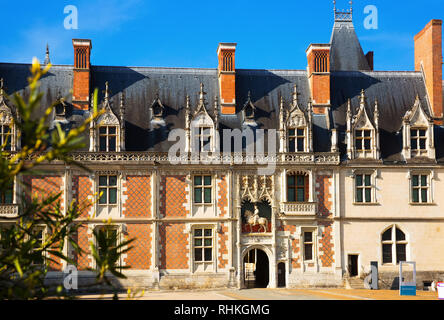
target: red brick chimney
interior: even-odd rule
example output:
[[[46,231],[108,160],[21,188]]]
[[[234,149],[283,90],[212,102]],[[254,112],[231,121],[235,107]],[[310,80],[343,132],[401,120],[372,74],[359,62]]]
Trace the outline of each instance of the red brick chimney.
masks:
[[[236,43],[220,43],[217,50],[218,60],[218,68],[219,88],[221,104],[221,113],[228,115],[234,115],[236,112],[235,85],[235,55]]]
[[[365,56],[369,65],[371,71],[374,71],[374,53],[373,51],[369,51],[366,55],[367,56]]]
[[[431,20],[422,31],[417,34],[414,38],[415,46],[415,70],[419,71],[423,70],[425,77],[426,86],[429,98],[434,115],[435,124],[443,124],[443,96],[442,63],[443,59],[442,54],[442,20]]]
[[[90,56],[92,47],[91,40],[83,39],[73,39],[72,41],[74,49],[74,59],[73,82],[73,103],[74,107],[84,110],[88,110],[89,106],[90,88],[90,82],[91,78],[90,71]]]
[[[330,44],[311,44],[306,52],[308,63],[308,76],[313,104],[313,112],[320,114],[327,112],[327,111],[330,106]]]

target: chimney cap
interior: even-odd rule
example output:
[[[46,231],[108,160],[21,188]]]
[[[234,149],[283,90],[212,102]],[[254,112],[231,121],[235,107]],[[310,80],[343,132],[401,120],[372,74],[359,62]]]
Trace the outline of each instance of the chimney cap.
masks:
[[[73,45],[80,46],[78,45],[83,46],[88,46],[92,48],[92,43],[90,39],[72,39],[72,41]]]
[[[225,49],[234,50],[236,49],[237,43],[230,43],[226,42],[222,42],[218,44],[217,52],[219,53],[221,49]]]

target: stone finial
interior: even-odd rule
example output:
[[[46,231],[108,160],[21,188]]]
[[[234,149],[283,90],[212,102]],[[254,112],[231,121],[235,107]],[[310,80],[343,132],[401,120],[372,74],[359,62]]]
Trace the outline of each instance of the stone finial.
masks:
[[[49,50],[49,46],[47,43],[46,48],[46,53],[44,63],[44,65],[46,65],[50,64]]]

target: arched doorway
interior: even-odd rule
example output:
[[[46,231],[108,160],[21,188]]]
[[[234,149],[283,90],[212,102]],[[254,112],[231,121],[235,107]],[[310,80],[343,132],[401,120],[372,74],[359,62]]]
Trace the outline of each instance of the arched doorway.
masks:
[[[286,287],[286,275],[285,264],[284,262],[280,262],[279,264],[278,262],[278,287]]]
[[[246,253],[244,257],[244,283],[246,288],[266,288],[269,283],[269,260],[267,254],[262,250],[257,248],[253,248]]]

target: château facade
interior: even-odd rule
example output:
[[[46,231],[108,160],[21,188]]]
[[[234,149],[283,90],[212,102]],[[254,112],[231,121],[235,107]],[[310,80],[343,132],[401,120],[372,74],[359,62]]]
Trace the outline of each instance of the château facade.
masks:
[[[236,43],[220,43],[217,50],[218,67],[214,69],[91,66],[92,41],[73,38],[74,65],[54,65],[41,81],[42,109],[57,100],[53,121],[68,131],[90,116],[91,98],[94,88],[99,88],[100,107],[106,111],[85,133],[86,148],[71,155],[73,159],[88,167],[90,172],[58,161],[39,166],[42,174],[20,176],[32,189],[27,191],[17,182],[1,196],[0,217],[17,215],[20,208],[19,199],[24,192],[31,196],[62,192],[61,204],[64,211],[73,200],[86,205],[78,222],[83,224],[77,235],[78,245],[88,253],[94,229],[104,227],[118,234],[120,239],[136,238],[133,249],[122,256],[121,266],[130,266],[121,285],[151,288],[270,287],[343,286],[345,278],[367,276],[372,261],[377,261],[381,287],[391,287],[398,275],[400,261],[416,261],[418,286],[436,280],[444,281],[444,197],[444,148],[441,20],[433,20],[415,36],[415,71],[373,71],[373,52],[364,54],[354,29],[351,11],[336,12],[330,44],[310,44],[307,51],[307,70],[248,70],[235,68]],[[11,139],[5,147],[13,153],[20,149],[20,134],[11,123],[11,115],[16,109],[3,93],[28,95],[27,80],[30,64],[0,63],[1,90],[0,95],[0,143],[4,142],[7,130],[11,130]],[[96,266],[91,254],[76,256],[81,280],[93,277],[87,269]],[[66,264],[51,264],[50,278],[59,279]],[[266,220],[265,224],[250,225],[249,221],[260,222],[255,213]],[[64,250],[69,255],[72,249],[67,245]],[[112,218],[112,226],[103,222]]]

